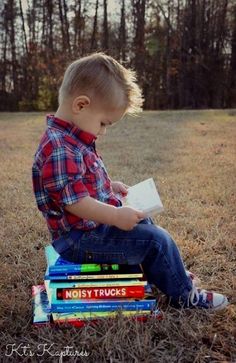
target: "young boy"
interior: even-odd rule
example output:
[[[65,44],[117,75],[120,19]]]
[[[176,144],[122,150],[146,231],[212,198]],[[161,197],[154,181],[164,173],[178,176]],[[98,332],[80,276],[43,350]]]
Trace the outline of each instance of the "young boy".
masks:
[[[95,53],[71,63],[65,73],[59,92],[59,107],[55,115],[47,115],[47,128],[39,144],[32,169],[34,192],[39,210],[43,213],[52,236],[52,243],[57,252],[65,259],[79,263],[100,263],[141,264],[149,283],[154,284],[163,292],[168,295],[176,306],[220,309],[225,307],[228,302],[226,296],[196,288],[193,278],[185,269],[176,244],[167,231],[156,225],[141,211],[122,205],[122,201],[117,198],[117,193],[127,195],[127,188],[125,184],[111,181],[101,158],[96,151],[95,141],[99,135],[104,135],[108,126],[116,123],[126,114],[136,113],[142,106],[142,96],[133,71],[125,68],[111,57],[101,53]]]

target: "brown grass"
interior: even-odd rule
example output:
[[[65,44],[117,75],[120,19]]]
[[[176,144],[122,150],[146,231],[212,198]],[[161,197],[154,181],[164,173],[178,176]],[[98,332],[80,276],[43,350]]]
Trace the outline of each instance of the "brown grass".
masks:
[[[227,295],[232,303],[227,309],[217,313],[202,311],[179,311],[172,309],[162,300],[162,307],[165,317],[162,322],[150,320],[144,324],[135,322],[119,316],[114,320],[105,320],[98,326],[88,326],[84,329],[47,327],[38,328],[32,327],[31,286],[42,282],[45,268],[44,252],[43,248],[50,240],[45,224],[35,205],[31,182],[31,166],[34,153],[45,124],[44,115],[37,113],[1,113],[0,120],[1,194],[0,198],[1,284],[0,310],[1,362],[32,362],[59,361],[58,357],[46,354],[42,357],[36,357],[39,344],[53,344],[53,351],[61,351],[68,345],[79,351],[86,350],[90,355],[86,358],[63,357],[63,362],[164,362],[236,362],[236,338],[235,245],[235,188],[236,182],[235,161],[235,131],[236,111],[218,111],[203,111],[153,112],[145,112],[140,118],[124,120],[108,131],[108,135],[98,143],[98,149],[101,153],[112,178],[121,180],[131,185],[151,176],[156,180],[166,211],[156,218],[156,222],[168,230],[177,241],[188,268],[200,276],[204,287],[214,289]],[[6,354],[6,344],[27,345],[34,356],[30,356],[29,350],[21,357],[16,354],[9,358]]]

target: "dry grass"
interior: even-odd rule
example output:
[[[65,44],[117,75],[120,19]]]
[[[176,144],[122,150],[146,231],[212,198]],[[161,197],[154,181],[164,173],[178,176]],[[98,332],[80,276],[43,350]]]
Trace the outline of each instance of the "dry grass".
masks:
[[[131,185],[152,175],[158,186],[166,211],[155,221],[168,230],[175,238],[185,259],[187,267],[198,274],[206,287],[222,292],[229,296],[231,304],[225,311],[216,313],[201,311],[175,311],[162,302],[165,318],[162,322],[150,320],[144,325],[119,316],[114,320],[103,321],[99,326],[88,326],[82,330],[71,327],[58,328],[54,327],[34,328],[31,323],[31,286],[42,282],[45,268],[43,247],[49,243],[49,236],[44,222],[35,205],[31,184],[31,166],[34,152],[45,124],[44,115],[36,113],[4,113],[0,115],[1,186],[0,219],[1,263],[0,267],[1,279],[0,315],[1,347],[1,362],[32,362],[59,361],[58,357],[46,354],[42,357],[36,357],[38,344],[54,344],[53,350],[61,351],[68,345],[79,351],[85,349],[90,355],[86,358],[63,357],[63,362],[160,362],[236,362],[236,350],[235,339],[236,335],[235,248],[235,187],[236,183],[235,162],[235,131],[236,111],[205,111],[153,112],[146,112],[136,120],[131,119],[125,120],[110,129],[106,138],[98,142],[98,149],[102,155],[112,178],[122,180]],[[34,356],[30,356],[29,350],[21,357],[16,354],[10,358],[6,356],[6,344],[28,345]]]

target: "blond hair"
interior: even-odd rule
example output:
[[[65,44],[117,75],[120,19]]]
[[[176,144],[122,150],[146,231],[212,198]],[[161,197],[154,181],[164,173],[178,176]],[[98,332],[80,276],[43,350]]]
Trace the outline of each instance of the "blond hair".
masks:
[[[128,114],[135,114],[142,110],[143,99],[141,90],[136,82],[137,82],[135,71],[126,68],[113,58],[101,52],[97,53],[94,53],[79,59],[70,64],[66,70],[59,92],[59,96],[58,100],[60,105],[67,96],[77,96],[81,94],[86,94],[91,98],[91,102],[94,103],[98,101],[102,102],[111,108],[117,108],[124,107],[124,108]],[[117,91],[122,91],[122,98],[120,92]]]

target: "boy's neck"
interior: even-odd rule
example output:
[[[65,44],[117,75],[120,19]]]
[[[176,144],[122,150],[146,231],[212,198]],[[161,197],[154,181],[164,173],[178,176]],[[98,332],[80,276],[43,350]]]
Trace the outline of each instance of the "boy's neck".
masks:
[[[69,110],[63,107],[59,106],[55,114],[53,115],[56,117],[63,120],[68,122],[69,123],[74,125],[75,124],[73,115],[69,111]]]

